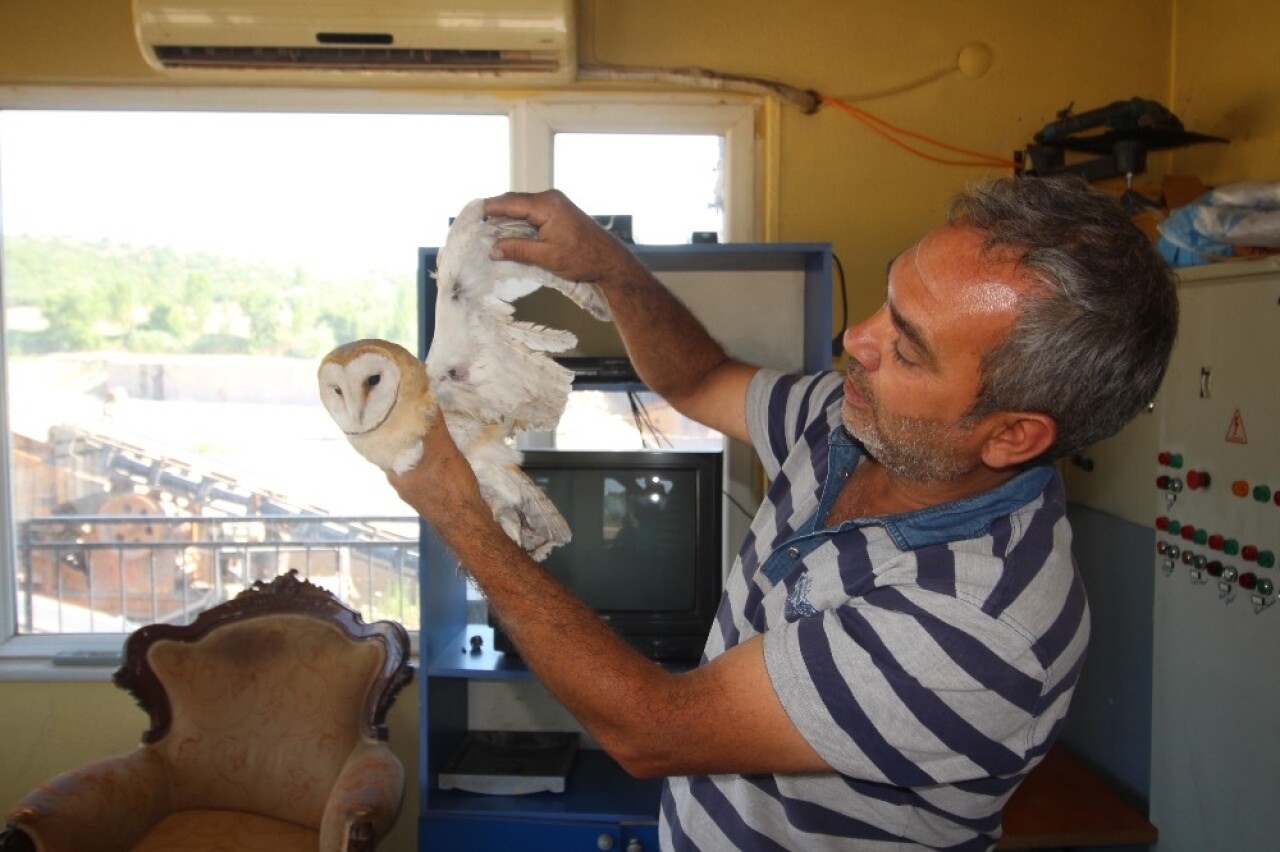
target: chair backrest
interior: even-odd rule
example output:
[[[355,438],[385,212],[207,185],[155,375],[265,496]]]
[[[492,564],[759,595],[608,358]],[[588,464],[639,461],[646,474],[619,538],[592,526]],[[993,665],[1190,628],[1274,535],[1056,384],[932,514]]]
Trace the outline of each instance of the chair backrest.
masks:
[[[396,695],[412,679],[407,632],[399,624],[383,621],[365,625],[360,615],[324,590],[289,573],[267,583],[258,583],[231,600],[205,611],[190,626],[150,625],[137,630],[126,643],[124,664],[114,677],[117,684],[131,692],[152,720],[142,742],[162,755],[170,771],[174,808],[242,809],[317,828],[334,780],[357,743],[386,739],[385,715]]]

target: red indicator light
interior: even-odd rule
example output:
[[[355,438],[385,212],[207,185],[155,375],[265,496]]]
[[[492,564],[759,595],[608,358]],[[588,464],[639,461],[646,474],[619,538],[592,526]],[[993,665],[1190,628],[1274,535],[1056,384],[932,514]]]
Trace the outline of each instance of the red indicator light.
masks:
[[[1165,490],[1169,487],[1170,477],[1167,475],[1162,475],[1157,477],[1156,482],[1156,487],[1161,490]]]
[[[1208,544],[1211,549],[1216,550],[1221,550],[1223,545],[1223,536],[1219,534],[1215,534],[1208,537]]]
[[[1188,472],[1186,479],[1186,483],[1189,488],[1193,490],[1201,488],[1207,488],[1210,483],[1210,475],[1206,472],[1192,470]]]
[[[1247,561],[1255,561],[1258,556],[1258,548],[1253,545],[1246,545],[1241,548],[1241,558]]]
[[[1222,562],[1215,560],[1209,562],[1206,567],[1207,572],[1212,576],[1217,577],[1221,577],[1224,571],[1224,566]]]
[[[1252,590],[1257,584],[1257,575],[1251,572],[1247,572],[1240,575],[1238,579],[1238,584],[1243,588],[1247,590]]]
[[[1170,521],[1167,516],[1158,516],[1155,521],[1155,525],[1158,530],[1164,531],[1168,529]]]
[[[1185,525],[1180,528],[1180,534],[1183,539],[1187,540],[1191,540],[1195,534],[1196,530],[1194,526],[1189,525]]]
[[[1158,454],[1157,459],[1159,464],[1165,466],[1169,465],[1171,458],[1171,454],[1167,451],[1163,451]]]

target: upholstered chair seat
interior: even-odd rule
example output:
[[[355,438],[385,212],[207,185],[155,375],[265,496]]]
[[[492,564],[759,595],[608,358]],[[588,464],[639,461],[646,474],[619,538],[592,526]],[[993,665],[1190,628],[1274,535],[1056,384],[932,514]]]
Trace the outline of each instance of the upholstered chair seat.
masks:
[[[359,615],[323,590],[290,574],[254,588],[204,613],[189,626],[149,625],[131,635],[116,683],[133,693],[152,721],[139,749],[64,773],[30,792],[11,812],[5,848],[59,852],[257,850],[265,852],[367,850],[387,832],[398,815],[404,784],[404,769],[386,744],[385,714],[398,691],[413,677],[405,629],[389,621],[365,625]]]

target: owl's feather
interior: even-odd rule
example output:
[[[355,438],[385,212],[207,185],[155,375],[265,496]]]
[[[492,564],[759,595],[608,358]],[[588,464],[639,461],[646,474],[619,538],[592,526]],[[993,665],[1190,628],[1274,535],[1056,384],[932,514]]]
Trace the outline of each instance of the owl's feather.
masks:
[[[535,267],[490,259],[493,242],[504,237],[536,237],[536,229],[521,220],[485,219],[481,200],[469,203],[455,221],[438,258],[436,332],[425,365],[398,345],[374,339],[342,345],[325,357],[318,372],[322,401],[358,452],[382,468],[403,473],[421,460],[421,440],[438,405],[454,440],[475,472],[481,493],[503,530],[535,559],[542,560],[554,547],[569,542],[570,529],[552,502],[519,468],[521,457],[512,440],[519,431],[553,428],[564,412],[573,376],[546,353],[569,350],[577,341],[571,332],[515,320],[511,301],[544,286],[558,289],[598,319],[610,319],[609,307],[595,285],[566,281]]]

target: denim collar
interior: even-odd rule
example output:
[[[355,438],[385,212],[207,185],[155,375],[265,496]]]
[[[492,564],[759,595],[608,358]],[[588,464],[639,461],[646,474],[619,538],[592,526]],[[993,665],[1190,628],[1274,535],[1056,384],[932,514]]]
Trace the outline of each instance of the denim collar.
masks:
[[[882,525],[898,548],[904,551],[978,537],[985,535],[994,521],[1011,514],[1045,491],[1054,473],[1052,464],[1041,464],[1022,472],[991,490],[950,502],[903,513],[857,518],[841,523],[836,531],[872,525]],[[817,511],[805,526],[804,533],[818,532],[818,525],[830,509],[843,483],[865,455],[863,446],[847,432],[842,424],[832,429],[828,441],[828,471]]]

